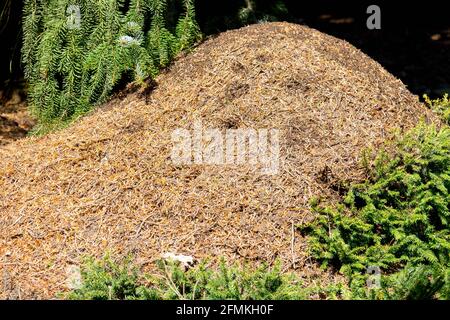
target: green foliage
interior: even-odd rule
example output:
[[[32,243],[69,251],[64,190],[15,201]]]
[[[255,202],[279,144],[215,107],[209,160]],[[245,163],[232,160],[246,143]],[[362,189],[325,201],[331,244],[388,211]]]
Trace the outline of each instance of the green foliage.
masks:
[[[449,270],[439,264],[423,265],[424,264],[415,265],[408,263],[405,267],[397,272],[381,275],[380,280],[379,287],[375,287],[369,288],[367,282],[369,277],[357,273],[353,274],[350,279],[350,288],[345,293],[346,299],[368,300],[429,300],[438,298],[443,299],[450,299],[448,288],[449,280]]]
[[[83,280],[82,287],[74,291],[69,294],[69,299],[104,300],[116,300],[131,299],[139,295],[142,289],[138,282],[138,274],[137,269],[133,267],[129,259],[119,264],[114,262],[109,256],[99,261],[92,259],[87,260],[84,267],[81,271],[81,275]]]
[[[317,201],[312,205],[313,209],[318,215],[314,221],[299,228],[310,237],[310,252],[324,267],[333,266],[349,277],[352,296],[358,298],[370,297],[374,298],[440,298],[449,299],[450,239],[450,128],[446,127],[438,130],[433,126],[420,125],[397,141],[395,154],[390,157],[385,152],[381,152],[374,162],[372,173],[367,182],[352,187],[342,204],[334,208],[321,206]],[[367,293],[365,288],[366,270],[370,266],[378,266],[382,272],[382,289]]]
[[[48,127],[74,118],[90,110],[92,106],[104,102],[116,87],[131,81],[143,85],[146,78],[155,77],[161,67],[165,66],[182,50],[188,48],[200,38],[200,32],[195,19],[195,12],[192,0],[182,0],[185,9],[172,26],[167,23],[167,0],[27,0],[24,5],[22,58],[25,68],[25,75],[30,85],[29,92],[31,110],[43,127]]]
[[[287,275],[282,275],[278,264],[272,269],[263,266],[255,270],[251,270],[246,267],[239,267],[236,265],[228,267],[222,260],[219,270],[215,270],[209,269],[203,264],[198,267],[187,272],[183,272],[177,267],[172,265],[165,269],[165,278],[160,282],[159,286],[162,290],[164,299],[222,299],[251,300],[260,299],[267,300],[290,299],[305,299],[305,294],[299,285],[293,278]]]
[[[305,299],[307,296],[306,292],[292,276],[282,274],[278,265],[270,269],[264,266],[254,270],[245,267],[227,266],[223,260],[218,270],[209,268],[203,263],[185,272],[178,264],[159,261],[159,274],[148,276],[143,275],[139,277],[136,269],[132,267],[129,260],[121,263],[114,263],[107,257],[100,261],[89,260],[82,270],[82,287],[71,292],[68,297],[72,299],[112,300],[117,299],[139,299],[154,300],[169,299],[173,300],[200,299],[208,300],[215,299],[246,299],[250,300],[259,299]]]
[[[448,94],[446,94],[442,97],[444,98],[432,100],[426,95],[423,96],[427,105],[440,116],[447,125],[450,125],[450,102]]]

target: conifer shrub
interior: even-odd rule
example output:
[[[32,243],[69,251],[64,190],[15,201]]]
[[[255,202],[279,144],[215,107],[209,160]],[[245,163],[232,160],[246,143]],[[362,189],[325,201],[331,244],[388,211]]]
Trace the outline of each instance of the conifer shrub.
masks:
[[[450,125],[450,103],[449,96],[450,95],[446,94],[440,99],[436,99],[432,100],[426,95],[423,96],[426,104],[428,105],[428,107],[438,114],[447,125]]]
[[[209,268],[205,261],[191,269],[185,270],[177,263],[158,261],[159,273],[151,275],[140,274],[137,268],[132,265],[131,260],[115,262],[108,257],[101,260],[89,259],[82,269],[82,285],[68,294],[68,299],[84,300],[133,300],[137,299],[152,300],[192,300],[196,299],[211,300],[234,299],[239,300],[243,299],[248,300],[265,299],[269,300],[286,299],[303,299],[307,298],[307,292],[293,276],[281,273],[279,264],[271,268],[263,266],[257,269],[251,269],[245,266],[227,265],[223,260],[218,269]]]
[[[155,77],[159,69],[166,66],[181,50],[188,48],[200,38],[201,34],[195,19],[194,5],[192,0],[178,0],[183,6],[183,10],[179,12],[168,11],[168,4],[177,0],[26,0],[24,5],[22,58],[24,65],[24,72],[29,84],[29,102],[32,113],[41,123],[37,130],[42,131],[54,124],[59,124],[72,119],[90,110],[94,105],[104,102],[115,88],[132,81],[143,85],[146,78]],[[168,19],[175,14],[177,19]]]
[[[366,182],[352,186],[343,202],[336,207],[322,205],[316,198],[312,203],[313,210],[317,215],[316,219],[300,228],[303,233],[309,236],[309,246],[311,255],[319,261],[324,268],[333,267],[348,276],[350,289],[352,298],[394,299],[429,299],[433,298],[450,299],[450,128],[446,126],[438,130],[435,126],[421,124],[396,142],[394,154],[390,156],[385,152],[379,152]],[[373,265],[381,269],[381,286],[371,290],[367,290],[366,281],[368,277],[365,270]]]

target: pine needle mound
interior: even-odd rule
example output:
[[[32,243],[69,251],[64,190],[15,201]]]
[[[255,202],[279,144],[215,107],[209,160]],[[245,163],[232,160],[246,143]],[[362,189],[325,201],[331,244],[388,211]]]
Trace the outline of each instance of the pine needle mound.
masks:
[[[305,280],[314,281],[320,273],[305,254],[306,243],[292,227],[310,217],[308,201],[313,196],[337,198],[342,183],[364,179],[360,162],[362,150],[369,147],[375,148],[390,137],[393,129],[409,129],[423,118],[433,122],[433,117],[404,86],[377,63],[346,42],[303,26],[284,23],[266,23],[227,32],[205,42],[188,55],[181,58],[166,72],[158,77],[155,89],[147,94],[136,92],[115,99],[67,129],[39,138],[28,138],[3,147],[0,151],[0,242],[1,296],[9,298],[47,298],[67,289],[68,267],[79,264],[83,256],[101,257],[107,250],[119,255],[134,254],[144,269],[151,269],[154,261],[167,251],[193,256],[199,259],[225,257],[229,260],[272,263],[280,258],[284,266],[304,276]],[[201,120],[204,128],[274,128],[280,131],[280,169],[277,175],[264,175],[255,165],[176,165],[171,161],[172,133],[177,128],[192,129],[196,120]],[[331,276],[321,274],[322,282]]]

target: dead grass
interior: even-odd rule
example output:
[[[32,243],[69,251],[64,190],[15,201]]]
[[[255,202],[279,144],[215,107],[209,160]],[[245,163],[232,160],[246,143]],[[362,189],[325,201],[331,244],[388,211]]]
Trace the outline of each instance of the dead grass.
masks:
[[[1,298],[47,298],[64,289],[67,265],[78,264],[83,255],[102,256],[108,249],[119,255],[134,253],[145,270],[151,270],[155,259],[165,252],[170,251],[201,258],[226,256],[230,260],[271,263],[279,257],[287,269],[293,270],[308,282],[331,282],[335,276],[320,272],[306,254],[306,243],[291,227],[309,218],[308,200],[315,195],[337,198],[336,183],[363,179],[363,173],[359,165],[361,150],[369,146],[376,147],[388,138],[393,128],[409,129],[423,117],[432,120],[432,116],[405,87],[378,64],[349,44],[306,27],[284,23],[269,23],[227,32],[205,42],[159,77],[155,90],[146,96],[138,92],[114,99],[106,106],[67,129],[41,138],[28,138],[0,148],[0,254]],[[201,119],[204,126],[225,129],[229,127],[277,128],[281,135],[281,166],[279,175],[263,176],[256,166],[174,166],[170,159],[172,131],[178,127],[191,128],[195,119]]]

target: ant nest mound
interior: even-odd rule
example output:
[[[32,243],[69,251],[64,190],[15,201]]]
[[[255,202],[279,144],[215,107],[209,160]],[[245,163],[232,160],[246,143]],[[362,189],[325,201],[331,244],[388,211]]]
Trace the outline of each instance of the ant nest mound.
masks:
[[[295,231],[295,225],[312,218],[308,203],[313,195],[337,200],[342,184],[364,179],[360,153],[368,147],[376,148],[390,137],[394,129],[407,130],[424,118],[433,121],[433,117],[406,88],[404,84],[386,71],[377,63],[348,43],[304,26],[285,23],[265,23],[227,32],[208,40],[177,61],[156,79],[156,85],[151,92],[134,92],[116,98],[67,129],[38,138],[27,138],[0,148],[0,256],[4,275],[3,297],[14,297],[19,290],[22,297],[48,298],[65,289],[66,267],[79,263],[82,256],[101,257],[107,250],[119,255],[133,254],[145,270],[152,271],[153,261],[166,252],[175,252],[200,259],[221,257],[253,263],[282,261],[283,266],[304,275],[319,274],[325,281],[332,276],[323,273],[307,258],[305,241]],[[260,148],[253,149],[256,153],[238,159],[239,139],[226,139],[229,132],[246,132]],[[220,153],[210,145],[228,148]]]

